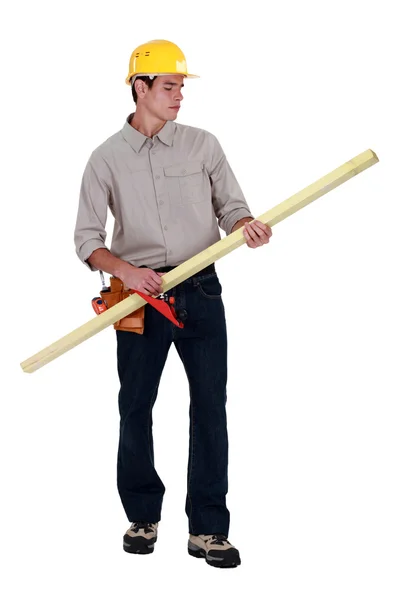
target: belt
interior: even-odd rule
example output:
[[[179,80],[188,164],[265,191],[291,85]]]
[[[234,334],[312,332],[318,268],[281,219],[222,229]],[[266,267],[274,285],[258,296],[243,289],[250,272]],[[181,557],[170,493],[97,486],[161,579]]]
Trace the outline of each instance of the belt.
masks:
[[[151,305],[176,325],[181,328],[184,326],[182,321],[186,318],[186,312],[184,309],[185,317],[177,314],[174,307],[170,306],[169,302],[171,299],[162,294],[162,299],[157,299],[152,297],[137,290],[133,289],[131,291],[136,293],[146,300]],[[197,276],[215,273],[215,264],[212,263],[194,275]],[[165,266],[153,269],[155,271],[166,273],[177,267],[175,266]],[[147,268],[144,264],[141,268]],[[181,320],[179,320],[179,316],[181,316]]]
[[[192,277],[196,277],[202,275],[210,274],[216,272],[214,263],[212,263],[192,276]],[[164,266],[160,267],[151,269],[155,271],[158,272],[168,272],[176,268],[176,266]]]

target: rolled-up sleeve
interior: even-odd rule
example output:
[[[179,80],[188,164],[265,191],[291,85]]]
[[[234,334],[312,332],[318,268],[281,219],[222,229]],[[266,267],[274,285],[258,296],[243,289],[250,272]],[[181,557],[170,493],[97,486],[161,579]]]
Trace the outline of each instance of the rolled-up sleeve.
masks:
[[[92,155],[89,160],[84,171],[81,184],[77,217],[74,235],[74,239],[76,252],[81,261],[93,271],[98,270],[89,263],[88,259],[94,250],[101,248],[107,248],[105,244],[106,238],[106,230],[107,210],[110,191],[98,162],[94,160]]]
[[[253,218],[246,200],[229,163],[218,140],[213,134],[209,134],[211,147],[210,152],[210,170],[209,174],[211,183],[212,193],[212,200],[215,214],[218,220],[219,227],[229,235],[236,222],[245,217],[249,217]]]

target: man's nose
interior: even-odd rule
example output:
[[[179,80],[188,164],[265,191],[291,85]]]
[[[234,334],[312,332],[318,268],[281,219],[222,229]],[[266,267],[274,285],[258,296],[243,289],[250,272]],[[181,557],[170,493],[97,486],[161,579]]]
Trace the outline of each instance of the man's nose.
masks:
[[[183,95],[181,91],[179,90],[176,96],[175,100],[183,101],[181,100],[183,100]]]

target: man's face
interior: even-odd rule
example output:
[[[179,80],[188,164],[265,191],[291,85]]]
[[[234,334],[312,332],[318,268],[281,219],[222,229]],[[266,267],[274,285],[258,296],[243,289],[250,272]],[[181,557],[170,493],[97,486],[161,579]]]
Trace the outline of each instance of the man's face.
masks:
[[[144,85],[145,95],[140,100],[149,112],[161,120],[176,120],[181,103],[183,100],[182,89],[184,86],[183,80],[185,79],[183,75],[166,75],[164,76],[157,76],[151,89]]]

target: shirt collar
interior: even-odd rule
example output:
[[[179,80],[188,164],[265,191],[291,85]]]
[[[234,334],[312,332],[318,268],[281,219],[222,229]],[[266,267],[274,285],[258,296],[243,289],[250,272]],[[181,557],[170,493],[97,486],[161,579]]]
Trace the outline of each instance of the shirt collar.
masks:
[[[124,138],[134,150],[138,153],[148,138],[143,134],[130,125],[130,121],[135,113],[131,113],[127,118],[122,129],[122,134]],[[167,121],[164,126],[154,137],[154,138],[158,137],[160,141],[169,146],[172,146],[176,126],[173,121]]]

